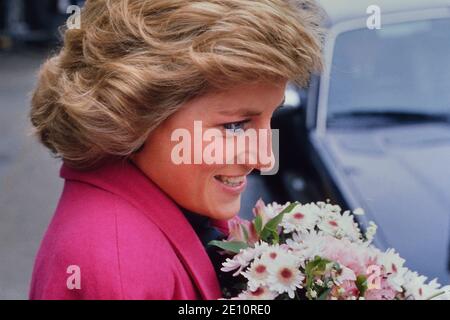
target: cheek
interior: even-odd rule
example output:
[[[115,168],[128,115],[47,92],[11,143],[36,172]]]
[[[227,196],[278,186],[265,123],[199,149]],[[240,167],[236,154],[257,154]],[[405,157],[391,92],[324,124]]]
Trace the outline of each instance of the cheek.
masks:
[[[171,171],[174,173],[172,189],[177,193],[175,200],[182,206],[195,212],[217,219],[228,219],[237,214],[240,208],[240,196],[230,196],[223,192],[219,183],[215,180],[214,175],[223,170],[227,166],[205,165],[181,165]]]
[[[181,193],[185,194],[187,198],[195,198],[198,200],[207,193],[213,181],[213,177],[216,170],[213,166],[199,165],[188,165],[182,164],[180,165],[172,165],[173,178],[175,185],[178,185]]]
[[[229,219],[239,211],[240,203],[240,197],[236,196],[229,196],[224,193],[213,177],[216,175],[230,170],[229,165],[202,164],[185,164],[187,163],[176,164],[172,158],[172,152],[177,143],[172,141],[167,141],[168,134],[163,135],[155,135],[149,140],[141,158],[145,159],[145,166],[148,170],[147,172],[152,180],[179,205],[189,210],[218,219]],[[203,151],[207,144],[203,144]],[[166,144],[161,142],[166,140]]]
[[[184,164],[176,165],[171,162],[165,169],[168,174],[165,178],[170,181],[166,181],[166,186],[171,190],[164,190],[170,195],[182,206],[188,209],[202,213],[209,212],[217,195],[217,193],[214,188],[214,174],[219,169],[215,166],[207,165],[192,165]]]
[[[203,164],[191,165],[182,164],[173,168],[172,172],[177,176],[173,178],[177,182],[174,187],[179,193],[177,199],[180,205],[193,211],[219,220],[231,218],[238,213],[240,208],[241,196],[230,195],[223,191],[221,184],[214,177],[215,175],[222,174],[226,172],[242,172],[243,169],[235,170],[234,165],[220,164]],[[208,144],[204,143],[201,151],[203,155],[209,155],[205,151]],[[220,162],[226,163],[223,149]],[[225,144],[225,139],[221,138],[223,142],[223,147]],[[194,149],[191,154],[194,155]]]
[[[220,168],[220,166],[210,165],[205,165],[181,165],[179,166],[177,175],[184,187],[183,193],[186,200],[190,200],[197,203],[190,203],[197,207],[201,207],[203,211],[208,207],[212,199],[218,196],[214,187],[215,183],[214,176]]]

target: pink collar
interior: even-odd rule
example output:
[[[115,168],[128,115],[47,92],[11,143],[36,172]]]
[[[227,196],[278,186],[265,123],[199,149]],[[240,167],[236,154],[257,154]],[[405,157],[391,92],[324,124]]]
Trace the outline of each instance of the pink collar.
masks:
[[[205,250],[196,234],[183,214],[170,197],[166,194],[139,169],[129,161],[117,161],[103,165],[97,169],[89,171],[78,171],[63,165],[60,172],[61,177],[70,180],[75,180],[88,183],[117,195],[126,200],[139,209],[162,231],[173,246],[176,253],[187,270],[198,289],[203,299],[217,299],[221,297],[220,287],[212,264]],[[218,226],[227,229],[224,222],[213,222]]]

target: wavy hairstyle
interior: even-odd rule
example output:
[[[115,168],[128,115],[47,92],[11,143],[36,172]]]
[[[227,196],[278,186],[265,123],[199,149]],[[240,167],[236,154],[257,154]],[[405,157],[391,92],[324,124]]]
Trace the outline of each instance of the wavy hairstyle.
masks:
[[[151,131],[187,101],[210,90],[218,90],[249,82],[285,79],[302,86],[307,85],[310,74],[321,69],[321,15],[313,0],[163,0],[88,0],[81,12],[81,29],[64,31],[64,42],[59,52],[44,63],[40,70],[38,82],[32,96],[30,117],[36,133],[42,143],[71,167],[88,169],[111,157],[127,157],[142,146]]]

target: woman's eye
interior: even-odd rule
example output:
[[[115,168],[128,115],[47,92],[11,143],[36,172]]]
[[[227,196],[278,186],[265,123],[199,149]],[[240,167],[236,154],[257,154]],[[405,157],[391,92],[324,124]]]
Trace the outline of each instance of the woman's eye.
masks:
[[[247,120],[243,121],[237,122],[223,124],[224,129],[227,131],[229,131],[234,134],[243,132],[245,130],[244,127],[245,123],[246,123],[249,121]]]

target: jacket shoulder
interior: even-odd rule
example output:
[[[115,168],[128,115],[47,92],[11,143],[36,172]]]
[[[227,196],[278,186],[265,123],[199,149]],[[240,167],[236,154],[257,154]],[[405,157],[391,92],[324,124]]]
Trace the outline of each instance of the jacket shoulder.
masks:
[[[148,215],[120,197],[110,192],[82,182],[67,181],[54,216],[50,224],[37,255],[30,294],[30,298],[87,299],[171,299],[175,285],[176,273],[180,266],[180,262],[166,237],[151,220]]]

